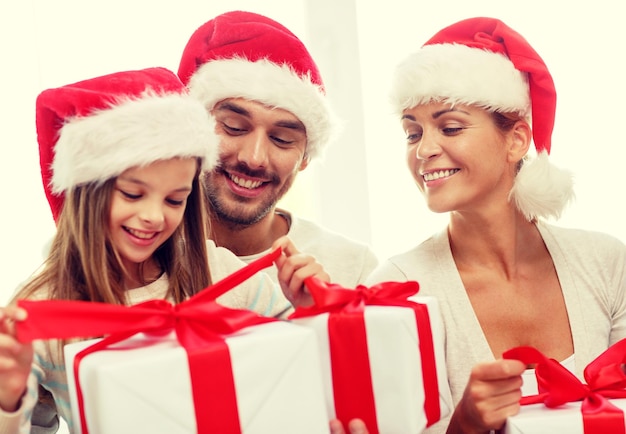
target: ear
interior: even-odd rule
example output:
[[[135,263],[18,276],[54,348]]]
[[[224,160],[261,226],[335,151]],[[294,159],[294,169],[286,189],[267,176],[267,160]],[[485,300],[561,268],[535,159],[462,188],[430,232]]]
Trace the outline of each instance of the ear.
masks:
[[[532,133],[530,126],[526,121],[520,120],[514,126],[510,133],[509,149],[508,150],[509,160],[516,163],[522,159],[527,153],[531,145]]]
[[[308,153],[305,152],[299,167],[299,171],[301,171],[305,169],[308,165],[310,161],[310,157],[309,157]]]

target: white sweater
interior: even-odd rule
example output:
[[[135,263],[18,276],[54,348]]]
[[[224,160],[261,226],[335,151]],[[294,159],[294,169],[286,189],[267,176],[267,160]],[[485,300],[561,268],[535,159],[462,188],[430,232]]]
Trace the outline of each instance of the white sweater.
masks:
[[[561,228],[540,222],[537,226],[553,260],[564,297],[574,344],[576,375],[582,380],[582,372],[586,365],[611,345],[626,336],[626,245],[609,235],[587,231]],[[479,362],[495,360],[475,315],[451,254],[447,230],[443,230],[409,251],[391,258],[382,264],[366,281],[367,286],[382,281],[394,281],[417,280],[420,285],[420,294],[436,296],[439,300],[446,331],[446,359],[450,388],[455,405],[460,401],[472,367]],[[448,418],[428,429],[426,433],[444,433],[448,423]]]

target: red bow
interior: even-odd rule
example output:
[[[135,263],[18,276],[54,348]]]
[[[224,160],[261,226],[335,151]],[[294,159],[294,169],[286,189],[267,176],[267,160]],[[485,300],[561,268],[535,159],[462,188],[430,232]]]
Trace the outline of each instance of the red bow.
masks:
[[[626,338],[610,347],[587,366],[584,371],[585,384],[563,366],[555,360],[548,358],[539,351],[531,347],[520,347],[514,348],[504,353],[503,357],[507,359],[517,359],[526,364],[536,364],[535,371],[539,394],[522,397],[520,401],[522,405],[538,403],[544,403],[548,408],[553,408],[569,402],[582,401],[581,408],[585,433],[609,433],[626,434],[623,411],[609,402],[608,398],[626,398],[626,375],[622,368],[626,360]]]
[[[419,285],[417,281],[397,282],[383,282],[371,287],[360,285],[353,289],[347,289],[336,284],[331,284],[309,276],[304,282],[312,296],[315,304],[309,307],[299,307],[289,316],[290,320],[329,312],[328,327],[336,416],[344,423],[355,418],[363,419],[372,434],[377,434],[376,410],[369,361],[365,323],[363,313],[366,305],[407,307],[412,309],[415,314],[419,339],[419,348],[422,359],[422,372],[425,391],[425,409],[428,427],[440,419],[439,392],[430,321],[427,306],[407,299],[419,291]]]
[[[39,301],[19,300],[18,305],[28,311],[28,319],[16,324],[18,339],[23,342],[39,339],[108,336],[77,354],[74,360],[74,371],[82,432],[87,434],[82,392],[78,379],[79,364],[84,357],[139,333],[162,335],[174,330],[178,341],[187,352],[190,371],[197,426],[200,433],[233,431],[234,426],[239,427],[236,396],[229,351],[223,338],[245,327],[270,322],[276,319],[260,316],[252,311],[226,308],[214,302],[216,298],[244,281],[260,270],[272,264],[282,251],[278,249],[175,306],[164,300],[152,300],[132,306],[126,306],[92,302],[55,300]]]

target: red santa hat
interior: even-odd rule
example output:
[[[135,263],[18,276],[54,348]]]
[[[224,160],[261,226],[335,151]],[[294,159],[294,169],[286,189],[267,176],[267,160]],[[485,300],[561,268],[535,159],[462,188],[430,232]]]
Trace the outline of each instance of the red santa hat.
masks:
[[[498,19],[483,17],[478,17],[460,21],[441,30],[426,42],[419,51],[411,55],[398,65],[392,87],[391,98],[394,108],[399,113],[408,108],[433,101],[477,106],[493,112],[516,112],[531,123],[537,157],[525,162],[517,176],[510,197],[529,220],[539,217],[559,217],[565,206],[573,199],[573,183],[571,173],[557,168],[547,160],[551,149],[551,136],[555,122],[556,92],[552,77],[544,61],[523,36]]]
[[[120,174],[130,167],[146,165],[158,160],[180,157],[201,157],[204,171],[212,169],[218,158],[218,139],[214,132],[215,122],[198,101],[187,94],[187,89],[173,72],[163,68],[151,68],[142,70],[119,72],[44,91],[36,99],[36,124],[39,147],[41,173],[46,195],[56,222],[61,211],[65,192],[82,184],[105,181]]]
[[[229,98],[243,98],[286,110],[297,116],[307,129],[307,153],[312,158],[321,154],[325,146],[335,138],[337,131],[337,121],[326,98],[323,81],[313,58],[298,37],[281,24],[265,16],[245,11],[231,11],[218,16],[199,27],[191,36],[183,52],[178,72],[180,79],[189,87],[190,93],[199,98],[209,110],[219,101]]]

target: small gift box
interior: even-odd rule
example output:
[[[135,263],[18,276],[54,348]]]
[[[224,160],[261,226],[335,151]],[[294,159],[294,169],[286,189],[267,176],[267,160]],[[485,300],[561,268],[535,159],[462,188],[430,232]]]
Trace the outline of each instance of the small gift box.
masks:
[[[274,252],[252,263],[180,304],[174,305],[164,300],[152,300],[130,307],[110,304],[75,301],[18,301],[19,305],[28,311],[28,319],[17,324],[17,338],[23,342],[39,339],[104,336],[104,338],[68,344],[65,349],[68,381],[76,430],[84,434],[157,433],[229,433],[259,434],[288,432],[317,434],[329,431],[329,417],[326,411],[316,334],[312,331],[286,322],[260,316],[250,311],[225,308],[214,301],[217,297],[271,263],[278,253]]]
[[[315,301],[315,305],[307,308],[298,308],[289,318],[293,322],[316,330],[319,341],[327,404],[331,418],[338,418],[345,426],[353,417],[364,420],[370,433],[397,433],[408,434],[419,433],[448,414],[452,407],[447,378],[444,355],[444,331],[437,301],[434,297],[413,297],[419,289],[418,282],[385,282],[369,288],[362,286],[350,290],[309,277],[306,284]]]
[[[506,420],[505,434],[532,434],[562,432],[577,434],[626,434],[624,411],[626,407],[626,378],[623,367],[626,362],[626,338],[616,343],[595,359],[584,370],[585,384],[554,359],[550,359],[534,348],[530,347],[518,347],[503,353],[504,358],[517,359],[526,364],[534,364],[539,394],[521,397],[522,408],[518,414]]]
[[[615,431],[608,428],[599,428],[599,430],[585,429],[583,415],[581,408],[582,402],[565,403],[557,408],[548,408],[543,404],[532,404],[524,405],[516,416],[508,418],[504,434],[552,434],[556,433],[573,434],[589,434],[593,433],[604,434],[615,434],[624,433],[624,424],[623,415],[621,421],[622,425],[620,430]],[[610,403],[622,411],[626,410],[626,399],[611,399]]]

